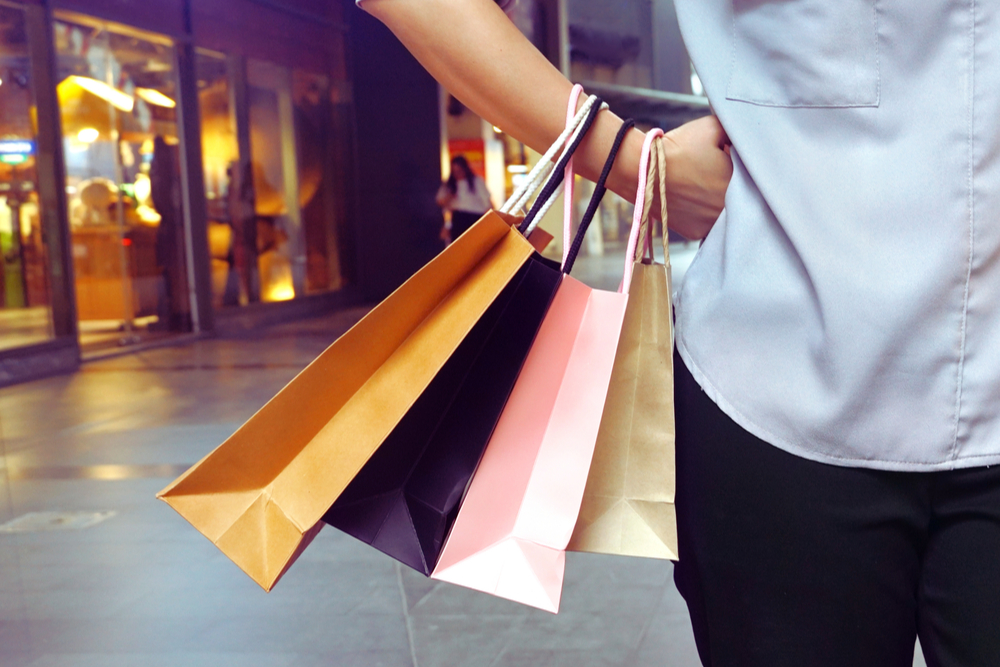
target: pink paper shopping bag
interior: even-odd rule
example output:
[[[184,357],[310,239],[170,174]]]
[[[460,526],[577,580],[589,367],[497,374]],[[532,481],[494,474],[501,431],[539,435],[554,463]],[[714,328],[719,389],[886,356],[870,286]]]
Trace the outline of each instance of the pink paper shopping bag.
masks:
[[[572,246],[564,248],[564,275],[474,477],[432,577],[557,613],[564,574],[565,550],[577,520],[599,428],[627,302],[627,294],[592,289],[568,275],[587,228],[604,193],[604,182],[627,126],[620,132]]]

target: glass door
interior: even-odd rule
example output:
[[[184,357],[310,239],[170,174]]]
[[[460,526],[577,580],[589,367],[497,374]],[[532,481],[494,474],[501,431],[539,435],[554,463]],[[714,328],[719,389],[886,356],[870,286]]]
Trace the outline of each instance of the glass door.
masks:
[[[85,349],[131,344],[152,336],[191,330],[191,321],[186,270],[176,95],[175,61],[172,44],[160,38],[115,32],[102,24],[85,25],[61,20],[54,25],[58,67],[58,94],[64,142],[67,193],[81,342]]]
[[[24,11],[0,3],[0,351],[48,341],[54,337],[50,294],[48,249],[41,223],[40,201],[37,190],[38,178],[36,159],[35,108]]]

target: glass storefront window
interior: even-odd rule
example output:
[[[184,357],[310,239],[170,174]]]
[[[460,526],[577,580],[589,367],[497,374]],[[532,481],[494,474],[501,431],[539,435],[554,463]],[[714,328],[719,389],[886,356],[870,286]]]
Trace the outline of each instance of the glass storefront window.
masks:
[[[210,256],[213,303],[215,307],[243,304],[259,300],[256,272],[256,237],[252,204],[252,184],[248,174],[240,174],[239,147],[231,85],[226,59],[207,53],[198,53],[196,60],[198,81],[203,167],[208,218],[208,243]]]
[[[339,257],[334,199],[336,191],[336,168],[332,161],[336,153],[334,116],[332,109],[330,80],[328,76],[295,70],[292,74],[292,90],[295,118],[300,187],[299,202],[306,248],[306,292],[316,292],[339,289],[343,283]]]
[[[247,67],[252,165],[252,179],[254,190],[260,293],[262,302],[288,300],[305,293],[306,255],[298,193],[300,187],[297,157],[290,73],[288,69],[265,62],[250,60]]]
[[[101,25],[83,25],[59,20],[54,27],[58,63],[58,94],[64,140],[67,196],[81,341],[85,347],[131,343],[158,332],[190,331],[191,322],[186,271],[178,131],[177,92],[173,48],[167,40],[117,32]]]
[[[323,75],[290,70],[270,63],[250,60],[247,66],[251,159],[250,179],[253,186],[257,263],[261,301],[281,301],[308,294],[338,289],[343,285],[337,241],[336,211],[334,205],[337,174],[332,161],[334,131],[329,78]]]
[[[43,342],[53,337],[53,331],[48,269],[48,250],[42,228],[37,183],[35,114],[24,13],[18,9],[0,4],[0,349],[8,349]]]

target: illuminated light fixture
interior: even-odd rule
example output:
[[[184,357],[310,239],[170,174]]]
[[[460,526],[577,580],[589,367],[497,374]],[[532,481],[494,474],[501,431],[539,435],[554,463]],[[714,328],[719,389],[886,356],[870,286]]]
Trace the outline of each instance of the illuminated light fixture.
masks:
[[[3,83],[3,81],[1,78],[0,80],[0,85],[4,84]]]
[[[83,128],[78,132],[77,139],[81,142],[87,144],[92,143],[98,139],[100,134],[98,130],[94,128]]]
[[[72,75],[67,78],[85,90],[104,100],[119,110],[126,112],[131,112],[134,107],[134,99],[129,95],[117,89],[110,85],[93,78]]]
[[[495,133],[500,134],[503,132],[498,126],[494,125],[493,124],[492,128]]]
[[[157,90],[148,88],[136,88],[136,95],[149,104],[166,108],[176,108],[176,103],[174,100]]]
[[[527,165],[512,164],[507,166],[507,171],[512,174],[520,174],[527,173],[528,169]]]
[[[290,300],[295,298],[295,292],[290,275],[282,276],[275,280],[264,290],[265,294],[263,300],[273,302]]]

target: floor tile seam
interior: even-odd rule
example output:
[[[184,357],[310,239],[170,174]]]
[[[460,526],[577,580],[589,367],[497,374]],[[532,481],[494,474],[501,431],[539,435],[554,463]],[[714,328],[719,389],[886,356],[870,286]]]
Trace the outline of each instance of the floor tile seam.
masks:
[[[446,587],[439,581],[435,581],[433,587],[421,596],[419,600],[413,605],[413,611],[416,612],[420,607],[424,605],[427,600],[435,596],[437,592]],[[409,608],[407,611],[409,615]]]
[[[528,616],[527,614],[522,614],[521,616],[517,617],[519,622],[515,626],[508,629],[507,638],[495,657],[491,662],[489,667],[496,667],[501,659],[505,656],[513,640],[517,637],[527,620]]]
[[[645,639],[648,634],[653,622],[659,615],[660,610],[663,608],[664,601],[669,593],[670,588],[669,583],[663,587],[665,588],[656,607],[651,613],[646,616],[643,627],[630,649],[625,660],[621,663],[622,667],[630,667],[635,664],[636,657]]]
[[[0,419],[0,460],[5,464],[0,471],[3,481],[3,495],[6,501],[6,511],[16,518],[13,491],[13,483],[8,474],[6,440],[4,435],[2,419]],[[14,554],[14,565],[18,580],[17,593],[21,614],[28,610],[28,601],[20,574],[23,570],[21,547],[21,535],[14,533],[9,538]],[[28,633],[30,641],[30,629]]]
[[[414,640],[414,633],[411,622],[411,618],[408,609],[408,603],[402,579],[402,566],[398,561],[395,565],[398,590],[399,591],[404,625],[406,630],[410,653],[412,667],[419,667]]]

